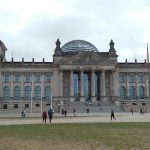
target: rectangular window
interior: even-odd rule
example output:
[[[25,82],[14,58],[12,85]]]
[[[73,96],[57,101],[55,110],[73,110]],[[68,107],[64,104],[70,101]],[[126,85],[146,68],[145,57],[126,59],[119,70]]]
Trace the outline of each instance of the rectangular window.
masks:
[[[31,82],[31,74],[26,74],[26,82]]]
[[[138,77],[138,81],[139,83],[143,83],[144,81],[144,75],[143,77],[142,75]]]
[[[38,74],[39,75],[35,75],[35,82],[39,83],[40,81],[40,75]]]
[[[20,76],[21,75],[17,74],[15,76],[15,82],[20,82]]]
[[[10,77],[11,77],[9,73],[8,73],[4,75],[4,82],[10,82]]]

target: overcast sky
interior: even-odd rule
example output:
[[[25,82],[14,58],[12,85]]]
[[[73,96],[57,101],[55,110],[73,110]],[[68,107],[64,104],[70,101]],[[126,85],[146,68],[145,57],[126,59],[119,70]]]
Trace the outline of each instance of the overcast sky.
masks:
[[[119,56],[117,61],[124,62],[127,57],[129,62],[133,62],[135,58],[140,62],[144,62],[144,59],[146,59],[146,45],[148,41],[150,46],[150,0],[0,0],[0,38],[8,49],[6,53],[6,57],[7,61],[10,61],[13,54],[13,56],[15,61],[20,61],[24,57],[25,61],[31,61],[33,57],[37,61],[42,61],[42,58],[45,58],[45,61],[52,61],[52,56],[54,53],[56,39],[59,38],[62,46],[67,42],[78,39],[85,40],[95,45],[100,52],[105,52],[109,50],[109,43],[111,39],[113,39],[117,53]]]

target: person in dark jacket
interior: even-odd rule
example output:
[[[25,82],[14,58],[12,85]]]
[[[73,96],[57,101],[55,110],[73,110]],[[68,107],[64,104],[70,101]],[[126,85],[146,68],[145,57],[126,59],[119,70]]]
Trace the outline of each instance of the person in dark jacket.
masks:
[[[112,111],[111,109],[111,121],[113,117],[116,121],[116,119],[114,113],[113,109]]]
[[[50,124],[53,116],[53,111],[51,107],[50,107],[48,111],[49,121]]]
[[[46,123],[47,116],[47,112],[44,110],[42,114],[43,122],[42,120],[42,124],[44,121]]]

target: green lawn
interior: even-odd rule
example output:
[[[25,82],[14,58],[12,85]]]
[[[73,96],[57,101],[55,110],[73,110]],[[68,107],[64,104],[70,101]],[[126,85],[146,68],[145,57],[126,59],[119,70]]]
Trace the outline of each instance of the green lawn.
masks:
[[[150,150],[150,123],[94,123],[92,124],[52,124],[30,125],[20,125],[0,126],[0,150],[130,150],[128,149],[135,150]]]

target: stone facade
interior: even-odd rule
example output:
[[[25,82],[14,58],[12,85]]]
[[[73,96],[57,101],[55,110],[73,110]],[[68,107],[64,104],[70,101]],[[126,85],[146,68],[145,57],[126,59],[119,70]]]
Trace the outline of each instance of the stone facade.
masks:
[[[39,112],[47,108],[52,104],[53,108],[56,112],[60,110],[60,105],[65,103],[66,104],[78,102],[91,102],[93,103],[110,101],[119,106],[123,106],[125,110],[129,110],[132,107],[138,111],[138,108],[144,107],[145,110],[149,111],[149,80],[148,67],[146,61],[142,63],[137,63],[137,61],[130,63],[126,61],[125,63],[119,63],[117,60],[118,55],[114,47],[114,43],[111,39],[110,45],[110,49],[106,52],[99,52],[92,44],[85,41],[80,40],[76,40],[72,41],[65,45],[61,48],[59,38],[56,43],[56,46],[53,57],[53,62],[44,62],[44,58],[42,62],[34,62],[34,58],[31,62],[24,62],[23,58],[21,62],[14,62],[13,59],[10,62],[5,60],[5,51],[7,50],[4,44],[0,40],[0,109],[9,111],[16,110],[16,111],[26,107],[27,110],[33,112]]]

